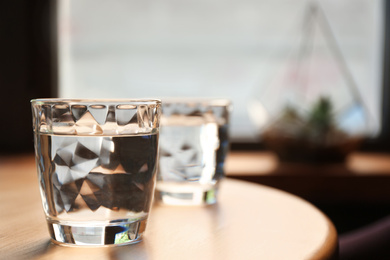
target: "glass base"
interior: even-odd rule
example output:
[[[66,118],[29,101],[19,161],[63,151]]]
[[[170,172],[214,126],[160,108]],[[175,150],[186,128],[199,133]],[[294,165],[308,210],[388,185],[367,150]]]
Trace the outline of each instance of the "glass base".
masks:
[[[141,220],[131,222],[118,220],[119,221],[111,221],[110,223],[100,224],[88,223],[88,225],[83,225],[79,223],[74,224],[69,222],[64,223],[48,221],[49,231],[53,242],[63,245],[86,246],[103,246],[124,245],[136,243],[140,242],[142,240],[142,236],[145,230],[147,219],[143,219]]]
[[[169,205],[192,206],[197,206],[215,204],[217,201],[217,187],[213,187],[208,190],[200,189],[202,188],[196,189],[191,189],[187,191],[179,191],[181,192],[176,191],[176,192],[160,189],[155,189],[155,199],[157,203]]]

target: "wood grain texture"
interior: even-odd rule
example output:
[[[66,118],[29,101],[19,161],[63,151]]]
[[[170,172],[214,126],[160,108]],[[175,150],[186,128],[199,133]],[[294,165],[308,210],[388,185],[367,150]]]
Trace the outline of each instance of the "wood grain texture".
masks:
[[[191,259],[333,259],[337,255],[337,234],[332,223],[317,209],[302,199],[281,191],[261,185],[227,179],[222,182],[219,197],[219,202],[215,205],[204,207],[191,207],[153,206],[144,240],[140,244],[117,247],[84,248],[59,246],[50,242],[41,204],[34,160],[32,156],[0,157],[0,259],[149,259]]]

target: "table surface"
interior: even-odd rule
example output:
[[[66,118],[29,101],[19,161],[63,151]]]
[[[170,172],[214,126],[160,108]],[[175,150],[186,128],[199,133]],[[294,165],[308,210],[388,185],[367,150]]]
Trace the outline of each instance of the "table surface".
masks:
[[[34,159],[30,154],[26,156],[0,157],[0,259],[84,259],[155,259],[331,259],[337,255],[337,234],[333,225],[326,216],[310,204],[296,196],[265,186],[226,178],[221,184],[218,204],[204,207],[153,206],[143,241],[138,244],[118,247],[81,248],[60,246],[50,242],[40,199]]]

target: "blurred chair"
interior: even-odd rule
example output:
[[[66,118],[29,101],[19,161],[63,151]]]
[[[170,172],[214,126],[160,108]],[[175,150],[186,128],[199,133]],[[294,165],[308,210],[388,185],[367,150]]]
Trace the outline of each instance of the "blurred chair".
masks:
[[[361,228],[355,230],[344,234],[340,235],[339,240],[339,246],[340,260],[361,260],[373,259],[377,260],[384,259],[390,259],[390,216]]]

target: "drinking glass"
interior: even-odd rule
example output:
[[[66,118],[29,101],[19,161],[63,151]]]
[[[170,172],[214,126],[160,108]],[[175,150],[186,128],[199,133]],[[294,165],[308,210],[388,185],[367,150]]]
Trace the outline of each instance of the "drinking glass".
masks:
[[[34,99],[32,104],[35,152],[42,203],[51,237],[54,242],[62,244],[99,246],[100,245],[118,245],[135,243],[140,241],[145,230],[154,190],[158,150],[159,126],[162,103],[158,100],[110,100]]]
[[[217,202],[217,194],[220,181],[224,176],[224,171],[223,167],[226,155],[229,147],[228,136],[228,131],[229,115],[231,108],[231,104],[229,100],[223,99],[167,99],[163,101],[161,123],[159,164],[155,197],[156,201],[163,204],[178,205],[205,205],[212,204]]]

